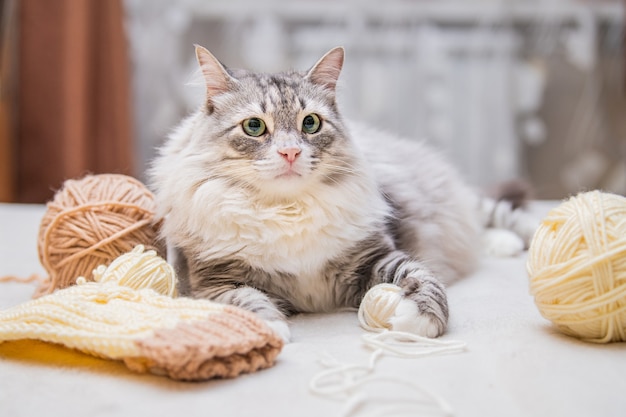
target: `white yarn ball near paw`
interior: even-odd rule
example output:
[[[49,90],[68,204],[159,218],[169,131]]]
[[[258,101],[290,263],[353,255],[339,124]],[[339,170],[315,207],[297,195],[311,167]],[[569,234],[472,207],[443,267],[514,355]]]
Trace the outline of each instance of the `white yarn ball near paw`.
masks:
[[[386,329],[391,331],[392,327],[391,320],[394,316],[397,308],[402,300],[402,290],[399,286],[391,284],[379,284],[372,287],[365,295],[359,307],[358,314],[360,325],[366,330],[379,332]]]

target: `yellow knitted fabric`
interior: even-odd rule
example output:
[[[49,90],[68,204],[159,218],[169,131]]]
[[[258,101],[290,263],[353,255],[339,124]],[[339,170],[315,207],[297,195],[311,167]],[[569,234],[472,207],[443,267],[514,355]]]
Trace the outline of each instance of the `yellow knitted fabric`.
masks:
[[[282,340],[257,316],[241,309],[204,300],[166,297],[150,289],[137,290],[110,282],[84,282],[0,312],[0,342],[25,339],[33,339],[56,343],[101,357],[123,361],[132,370],[166,375],[174,379],[201,380],[216,377],[233,377],[243,372],[250,372],[271,366],[282,347]]]

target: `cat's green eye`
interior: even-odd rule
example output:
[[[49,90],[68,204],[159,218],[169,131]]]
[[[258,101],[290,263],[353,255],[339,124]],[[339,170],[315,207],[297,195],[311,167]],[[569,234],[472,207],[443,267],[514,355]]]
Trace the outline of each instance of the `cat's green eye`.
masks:
[[[243,121],[242,126],[245,133],[253,137],[258,137],[262,135],[266,132],[266,126],[263,120],[256,118],[250,118]]]
[[[321,120],[317,114],[312,113],[304,117],[302,124],[302,130],[304,133],[311,134],[317,133],[321,127]]]

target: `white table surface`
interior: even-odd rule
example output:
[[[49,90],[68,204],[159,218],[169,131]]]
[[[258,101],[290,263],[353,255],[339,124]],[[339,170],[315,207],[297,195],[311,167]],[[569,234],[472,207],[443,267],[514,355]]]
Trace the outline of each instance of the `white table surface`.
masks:
[[[464,340],[469,348],[463,353],[414,359],[384,356],[375,365],[373,376],[407,380],[436,394],[452,407],[455,416],[544,416],[626,416],[626,343],[599,345],[587,343],[559,334],[538,312],[528,291],[524,255],[515,258],[501,259],[485,257],[477,271],[449,288],[451,314],[448,332],[440,340]],[[193,383],[178,382],[157,376],[133,373],[121,364],[63,350],[51,362],[38,351],[22,352],[18,344],[0,344],[0,416],[104,416],[119,415],[148,416],[340,416],[348,399],[331,399],[310,393],[309,381],[324,368],[319,361],[329,356],[345,364],[366,364],[373,351],[362,344],[363,332],[353,311],[321,315],[300,315],[292,319],[292,343],[286,345],[272,368],[232,379]],[[28,276],[33,273],[46,274],[38,261],[36,242],[43,206],[0,204],[0,275]],[[0,309],[28,301],[36,284],[0,283]],[[394,396],[411,395],[412,391],[391,383],[386,386],[364,386],[365,395],[380,397],[379,404],[392,404]],[[377,402],[350,416],[365,415],[377,409]],[[534,204],[534,209],[543,216],[550,204]]]

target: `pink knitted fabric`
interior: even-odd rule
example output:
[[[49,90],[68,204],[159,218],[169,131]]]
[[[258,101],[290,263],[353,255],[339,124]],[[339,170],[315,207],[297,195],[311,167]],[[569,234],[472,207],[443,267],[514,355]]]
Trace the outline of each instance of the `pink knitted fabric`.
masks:
[[[220,314],[211,316],[206,320],[180,324],[175,329],[157,329],[154,336],[136,342],[142,354],[142,358],[125,358],[124,361],[129,368],[138,371],[150,370],[157,373],[163,372],[172,379],[183,380],[204,380],[217,377],[230,378],[272,366],[283,345],[282,341],[256,316],[244,310],[226,305]]]

